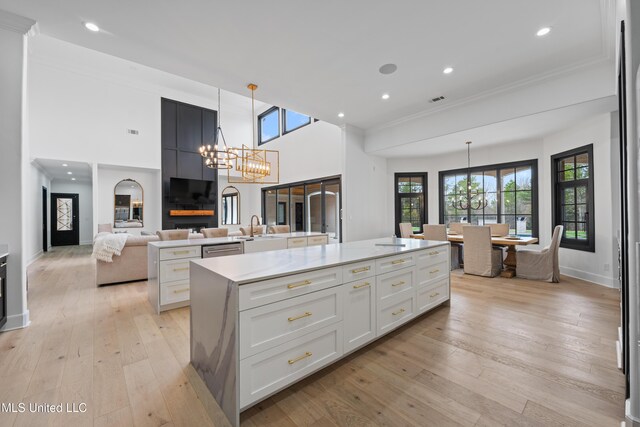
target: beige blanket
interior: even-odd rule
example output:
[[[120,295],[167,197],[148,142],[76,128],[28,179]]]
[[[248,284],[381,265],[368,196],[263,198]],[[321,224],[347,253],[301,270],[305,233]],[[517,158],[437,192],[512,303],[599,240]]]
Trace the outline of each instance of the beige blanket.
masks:
[[[93,252],[93,257],[100,261],[112,263],[114,255],[119,256],[121,253],[126,243],[128,234],[124,233],[116,233],[100,232],[96,237],[94,241]]]

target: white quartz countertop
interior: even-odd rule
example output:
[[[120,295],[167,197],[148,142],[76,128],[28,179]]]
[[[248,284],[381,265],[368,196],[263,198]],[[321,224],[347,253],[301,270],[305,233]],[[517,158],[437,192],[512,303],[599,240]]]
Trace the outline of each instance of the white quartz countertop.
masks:
[[[161,249],[164,248],[171,248],[189,246],[193,246],[210,245],[251,241],[249,236],[229,236],[231,237],[209,238],[196,238],[184,240],[154,241],[147,244]],[[323,233],[315,232],[293,232],[291,233],[282,233],[257,235],[252,239],[257,240],[261,240],[281,238],[285,238],[306,237],[310,236],[323,235]]]
[[[239,284],[243,284],[327,267],[331,267],[385,256],[394,255],[439,246],[448,245],[448,242],[411,239],[395,239],[390,237],[385,238],[319,246],[304,247],[284,250],[272,251],[198,260],[191,261],[230,280]],[[401,244],[405,246],[379,246],[375,244]]]

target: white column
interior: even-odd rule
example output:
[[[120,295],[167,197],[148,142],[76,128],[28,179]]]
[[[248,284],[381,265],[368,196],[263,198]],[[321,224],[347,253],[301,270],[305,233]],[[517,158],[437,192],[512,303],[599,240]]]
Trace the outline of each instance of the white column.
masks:
[[[24,178],[28,171],[25,167],[26,161],[23,124],[25,93],[26,35],[35,24],[33,20],[0,10],[0,95],[0,189],[3,203],[0,212],[0,244],[8,244],[9,254],[7,269],[7,309],[8,319],[3,330],[23,327],[29,324],[26,289],[26,269],[27,255],[23,253],[26,241],[26,233],[23,217],[25,206],[24,189],[29,182]]]

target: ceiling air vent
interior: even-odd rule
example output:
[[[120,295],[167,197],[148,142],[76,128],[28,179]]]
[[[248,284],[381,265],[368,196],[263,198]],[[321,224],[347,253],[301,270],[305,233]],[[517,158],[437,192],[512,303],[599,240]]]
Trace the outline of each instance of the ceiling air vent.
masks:
[[[434,98],[433,98],[428,101],[431,103],[439,102],[445,99],[445,97],[443,96],[439,96]]]
[[[139,133],[139,131],[135,129],[127,129],[127,133],[131,135],[138,135]]]

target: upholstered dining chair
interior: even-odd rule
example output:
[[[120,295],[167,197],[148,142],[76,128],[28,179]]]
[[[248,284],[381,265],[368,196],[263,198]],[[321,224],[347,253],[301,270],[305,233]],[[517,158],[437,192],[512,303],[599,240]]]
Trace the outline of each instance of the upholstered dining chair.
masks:
[[[253,226],[242,227],[240,227],[240,231],[241,231],[243,235],[248,236],[252,235],[251,234],[251,228],[253,227],[253,235],[260,235],[264,234],[264,229],[263,225],[251,225]]]
[[[267,233],[269,234],[286,233],[290,233],[290,226],[288,225],[273,225],[268,227]]]
[[[176,240],[187,240],[189,237],[189,229],[175,229],[173,230],[165,230],[157,231],[156,234],[161,238],[159,239],[163,241]]]
[[[227,237],[228,235],[229,230],[227,228],[223,228],[217,227],[219,228],[202,228],[201,232],[205,238],[212,238]]]
[[[399,226],[401,237],[402,238],[410,238],[410,237],[413,233],[413,228],[411,223],[400,223]]]
[[[449,230],[451,233],[458,234],[463,234],[463,226],[468,225],[467,223],[449,223]]]
[[[446,225],[442,224],[423,224],[423,238],[426,240],[444,241],[448,241],[446,229]],[[451,270],[460,268],[459,254],[460,252],[460,246],[451,244]]]
[[[550,245],[539,251],[533,250],[521,249],[516,252],[516,276],[521,278],[558,283],[560,281],[559,260],[559,247],[563,230],[563,226],[559,225],[555,227]]]
[[[491,235],[494,236],[498,237],[507,236],[509,233],[509,224],[507,223],[498,223],[494,224],[488,224],[491,230]]]
[[[498,275],[502,268],[502,250],[498,248],[493,248],[491,240],[491,229],[487,226],[464,226],[463,230],[465,254],[464,269],[464,273],[488,277],[494,277]]]

